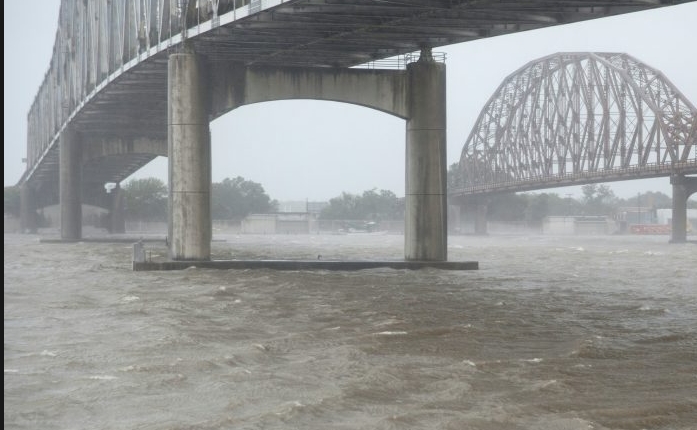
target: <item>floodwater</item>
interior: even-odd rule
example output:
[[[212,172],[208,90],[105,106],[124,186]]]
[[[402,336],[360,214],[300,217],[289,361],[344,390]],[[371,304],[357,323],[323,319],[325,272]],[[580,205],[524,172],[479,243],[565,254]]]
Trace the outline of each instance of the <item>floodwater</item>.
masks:
[[[697,245],[668,243],[668,238],[647,236],[560,237],[530,236],[449,237],[449,260],[479,260],[479,271],[371,269],[354,272],[190,269],[170,272],[132,272],[130,243],[39,243],[37,235],[4,235],[4,425],[6,429],[479,429],[484,430],[697,429]],[[386,235],[230,236],[214,241],[215,258],[403,258],[403,236]],[[165,244],[146,244],[149,258],[161,258]]]

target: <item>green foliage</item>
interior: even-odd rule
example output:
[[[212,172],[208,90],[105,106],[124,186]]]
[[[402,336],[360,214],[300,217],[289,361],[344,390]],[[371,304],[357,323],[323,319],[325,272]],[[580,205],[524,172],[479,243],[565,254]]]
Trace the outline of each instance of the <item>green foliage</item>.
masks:
[[[12,215],[16,217],[20,217],[20,191],[19,187],[15,186],[10,186],[8,187],[4,187],[4,213]]]
[[[252,213],[266,213],[276,211],[278,205],[277,201],[271,201],[270,197],[266,194],[263,187],[258,183],[246,180],[239,176],[233,179],[226,178],[220,183],[214,183],[212,186],[212,217],[215,219],[241,219]]]
[[[365,190],[361,196],[343,192],[341,196],[331,199],[328,206],[321,211],[320,215],[320,219],[331,220],[369,220],[373,221],[384,220],[392,220],[403,219],[404,215],[404,199],[396,196],[391,190]]]
[[[126,219],[145,221],[167,221],[167,210],[168,190],[166,184],[157,178],[132,179],[123,186],[126,215]]]
[[[563,198],[554,193],[535,194],[537,193],[502,194],[494,196],[490,199],[488,206],[488,216],[491,221],[512,222],[524,222],[530,226],[539,226],[546,216],[602,215],[611,216],[617,213],[621,208],[641,206],[655,209],[662,208],[671,208],[672,198],[660,192],[648,192],[629,199],[620,199],[615,196],[613,191],[606,185],[588,184],[582,187],[583,196],[579,201],[570,197]],[[691,202],[688,199],[688,207]]]
[[[546,216],[565,216],[576,215],[584,213],[583,207],[583,203],[575,199],[568,196],[564,198],[555,193],[549,193],[547,196],[547,205],[548,207]]]
[[[488,205],[488,218],[493,221],[512,222],[523,221],[525,218],[525,213],[528,203],[528,195],[520,194],[508,193],[510,194],[499,194],[492,197]]]
[[[610,187],[604,184],[587,184],[582,186],[584,209],[584,213],[581,215],[592,215],[596,216],[605,215],[611,215],[617,208],[618,199],[614,194]]]
[[[526,209],[525,210],[525,221],[528,226],[541,226],[543,220],[549,212],[549,195],[545,193],[529,196]]]
[[[659,209],[664,208],[672,208],[672,197],[660,192],[648,192],[637,194],[637,197],[633,197],[626,199],[620,199],[617,204],[622,207],[634,207],[639,206]]]
[[[447,185],[448,189],[455,189],[464,187],[464,178],[459,162],[457,162],[450,165],[448,169],[447,176]]]

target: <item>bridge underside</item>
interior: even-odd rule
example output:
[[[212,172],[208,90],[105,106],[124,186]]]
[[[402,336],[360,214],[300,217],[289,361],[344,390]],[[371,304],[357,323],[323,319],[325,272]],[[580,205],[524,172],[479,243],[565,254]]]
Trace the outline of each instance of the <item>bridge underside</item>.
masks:
[[[421,0],[377,1],[355,0],[291,0],[196,37],[196,51],[216,59],[233,60],[249,65],[299,66],[308,67],[348,67],[376,60],[430,48],[512,33],[641,10],[676,3],[663,1],[556,1],[552,2],[539,0],[525,1],[474,2],[470,0]]]
[[[551,2],[539,0],[527,1],[482,2],[443,0],[370,1],[362,0],[292,0],[237,18],[237,11],[229,11],[212,19],[207,13],[188,14],[188,39],[195,51],[213,63],[234,61],[246,66],[256,65],[343,68],[430,48],[501,35],[653,8],[681,2],[671,1],[561,1]],[[113,79],[79,110],[70,124],[81,134],[84,146],[102,136],[141,137],[167,140],[167,56],[180,40],[169,46],[170,41],[154,44],[141,52],[142,60],[123,73],[112,75]],[[57,177],[57,151],[48,150],[39,164],[31,167],[23,181],[40,182]],[[151,161],[135,155],[131,160],[119,159],[99,172],[119,171],[106,181],[117,182]],[[90,182],[104,179],[84,176],[84,180]]]

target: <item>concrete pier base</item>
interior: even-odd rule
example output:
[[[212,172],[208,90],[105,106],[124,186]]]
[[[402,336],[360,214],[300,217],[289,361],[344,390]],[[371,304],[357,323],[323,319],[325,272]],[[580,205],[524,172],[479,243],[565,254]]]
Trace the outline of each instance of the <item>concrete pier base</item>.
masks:
[[[381,268],[402,269],[415,270],[429,268],[445,270],[478,270],[478,262],[474,261],[451,262],[445,261],[365,261],[345,260],[341,261],[321,260],[212,260],[196,262],[174,261],[153,262],[149,261],[137,261],[133,260],[133,271],[176,270],[180,270],[193,267],[205,269],[221,269],[225,270],[238,269],[264,269],[293,271],[302,270],[319,270],[350,271]]]
[[[697,192],[697,177],[687,177],[683,175],[671,175],[672,192],[672,223],[670,243],[683,243],[687,241],[687,200],[693,193]]]

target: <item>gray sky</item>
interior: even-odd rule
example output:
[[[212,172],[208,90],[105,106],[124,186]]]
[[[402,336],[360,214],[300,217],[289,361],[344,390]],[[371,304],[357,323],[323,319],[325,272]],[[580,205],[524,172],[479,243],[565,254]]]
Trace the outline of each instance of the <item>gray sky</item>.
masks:
[[[399,196],[404,196],[404,154],[405,124],[403,120],[371,109],[340,103],[303,100],[268,102],[239,108],[212,122],[213,181],[239,176],[261,184],[272,199],[282,200],[327,200],[346,192],[357,194],[373,188],[390,190]],[[436,49],[447,54],[448,135],[448,165],[458,161],[462,147],[482,108],[504,78],[528,62],[553,53],[567,51],[625,52],[661,71],[694,105],[697,101],[697,52],[693,43],[697,38],[697,1],[687,4],[470,42]],[[4,2],[4,186],[15,185],[25,169],[27,113],[49,64],[57,28],[59,0],[43,1],[41,7],[30,7],[18,1]],[[660,191],[671,195],[668,177],[647,180],[608,183],[618,197],[628,198],[645,191]],[[131,178],[157,177],[167,182],[167,158],[159,157],[134,174]],[[580,186],[545,190],[563,195],[581,196]]]

